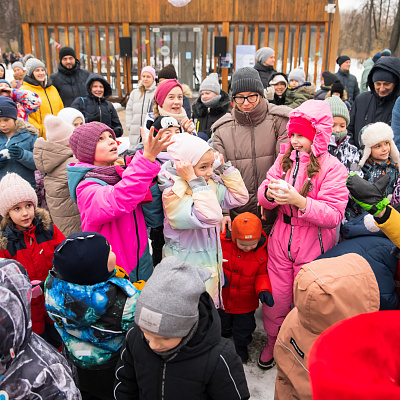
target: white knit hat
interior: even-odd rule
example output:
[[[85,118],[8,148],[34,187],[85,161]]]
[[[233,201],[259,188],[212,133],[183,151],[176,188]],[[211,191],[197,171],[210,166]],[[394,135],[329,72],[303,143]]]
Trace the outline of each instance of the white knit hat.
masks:
[[[78,110],[70,107],[66,107],[61,110],[60,111],[57,115],[57,117],[64,121],[66,123],[72,126],[75,119],[78,118],[82,118],[83,123],[85,123],[85,118],[82,113]]]
[[[29,201],[33,203],[36,209],[38,200],[35,191],[29,183],[25,180],[15,173],[8,173],[0,180],[0,216],[5,217],[11,208],[20,202]]]
[[[49,142],[56,143],[65,146],[69,146],[69,139],[72,134],[74,130],[73,126],[65,122],[60,118],[50,114],[45,117],[44,121],[46,133],[46,140]]]
[[[377,122],[368,126],[361,135],[361,142],[365,147],[363,151],[363,156],[359,163],[362,168],[369,157],[371,153],[371,147],[372,147],[382,141],[389,141],[391,150],[390,151],[390,156],[393,162],[398,164],[400,160],[399,152],[396,145],[393,141],[394,137],[393,131],[391,127],[385,123],[381,122]]]
[[[36,58],[31,58],[25,63],[26,73],[28,77],[32,77],[34,75],[32,75],[35,69],[38,68],[43,68],[46,70],[46,74],[47,72],[45,65],[43,62]]]

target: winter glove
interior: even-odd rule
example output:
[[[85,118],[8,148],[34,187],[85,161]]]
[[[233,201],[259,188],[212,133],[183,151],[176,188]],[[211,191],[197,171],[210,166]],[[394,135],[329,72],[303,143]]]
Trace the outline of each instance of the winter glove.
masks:
[[[24,150],[16,144],[9,147],[9,154],[11,158],[15,158],[18,159],[22,157],[24,152]]]
[[[8,160],[8,158],[3,156],[4,155],[0,154],[0,166],[6,165],[5,164]]]
[[[383,211],[390,202],[390,200],[385,197],[385,191],[390,181],[390,176],[387,174],[383,176],[373,184],[365,180],[355,173],[349,175],[346,181],[346,184],[349,191],[354,200],[363,208],[371,214],[376,215]]]
[[[224,276],[224,283],[223,288],[224,288],[228,287],[229,283],[229,281],[227,275],[226,276],[225,272],[223,272]]]
[[[270,307],[271,307],[274,305],[274,301],[273,296],[270,292],[266,291],[262,291],[259,293],[259,297],[260,301]]]

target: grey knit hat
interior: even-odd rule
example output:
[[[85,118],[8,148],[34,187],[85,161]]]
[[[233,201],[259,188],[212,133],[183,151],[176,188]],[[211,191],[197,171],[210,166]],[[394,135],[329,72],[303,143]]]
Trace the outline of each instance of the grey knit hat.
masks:
[[[23,62],[18,61],[16,63],[15,61],[12,65],[12,69],[16,68],[17,67],[22,68],[20,69],[24,69],[24,67],[22,63]]]
[[[200,92],[204,90],[211,91],[219,95],[221,90],[217,73],[212,73],[205,79],[203,81],[200,86]]]
[[[231,86],[232,92],[232,97],[242,92],[254,92],[259,93],[264,98],[264,87],[258,72],[253,68],[247,67],[236,70],[232,76]]]
[[[37,68],[44,68],[46,69],[45,65],[43,62],[36,58],[30,58],[26,63],[25,67],[26,69],[26,73],[28,77],[32,77],[33,71]]]
[[[332,96],[325,99],[325,101],[327,101],[330,106],[333,118],[334,117],[341,117],[345,119],[346,121],[346,126],[349,125],[350,121],[349,112],[347,107],[343,101],[338,97],[340,96]]]
[[[199,317],[198,308],[200,296],[206,291],[204,282],[210,277],[210,272],[206,269],[199,269],[187,263],[179,261],[176,257],[165,257],[156,268],[141,292],[137,300],[135,314],[135,321],[137,325],[153,333],[164,337],[175,338],[182,338],[186,336],[197,322]]]
[[[263,63],[274,53],[275,53],[274,49],[273,49],[269,47],[262,47],[264,48],[260,48],[256,53],[256,58],[258,62]]]
[[[305,73],[303,69],[299,67],[292,70],[289,74],[288,78],[290,84],[290,80],[294,80],[298,81],[300,86],[304,84],[305,82]]]

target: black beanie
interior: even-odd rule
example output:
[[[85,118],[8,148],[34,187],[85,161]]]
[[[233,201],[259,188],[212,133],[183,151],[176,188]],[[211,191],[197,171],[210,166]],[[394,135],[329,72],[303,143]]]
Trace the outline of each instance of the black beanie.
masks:
[[[76,55],[75,50],[70,47],[64,47],[59,50],[59,58],[60,62],[66,56],[71,56],[75,58],[76,60]]]
[[[330,86],[335,82],[338,80],[337,76],[329,71],[328,72],[327,70],[322,73],[322,76],[324,80],[324,86]]]
[[[154,137],[158,134],[159,130],[163,129],[167,129],[171,127],[176,127],[181,128],[181,127],[177,120],[171,116],[158,116],[154,121],[152,125],[154,128],[154,134],[153,132]]]
[[[341,99],[343,96],[344,88],[340,81],[336,81],[331,87],[331,93],[339,93]]]
[[[336,62],[340,67],[344,62],[345,62],[351,59],[348,56],[344,55],[341,56],[337,57]]]
[[[372,81],[375,82],[380,81],[384,81],[397,84],[398,80],[397,77],[391,72],[387,70],[379,68],[375,68],[372,77]]]
[[[244,67],[237,70],[233,73],[231,81],[232,97],[242,92],[254,92],[259,93],[264,98],[264,87],[258,72],[253,68],[248,67]]]
[[[114,272],[108,272],[108,259],[110,251],[110,245],[104,236],[95,232],[82,232],[69,235],[56,249],[54,253],[53,264],[55,270],[61,275],[62,279],[68,282],[81,285],[93,285],[108,280]]]
[[[159,71],[158,75],[158,79],[177,79],[177,74],[175,68],[173,64],[169,64],[161,70]]]

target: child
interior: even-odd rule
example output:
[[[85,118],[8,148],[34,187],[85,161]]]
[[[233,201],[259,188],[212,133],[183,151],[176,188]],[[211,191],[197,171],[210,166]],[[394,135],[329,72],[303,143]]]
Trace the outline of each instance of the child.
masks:
[[[218,230],[222,215],[222,209],[229,209],[246,204],[248,200],[248,192],[238,170],[232,166],[230,162],[225,162],[219,153],[214,154],[212,149],[204,140],[186,133],[182,133],[173,137],[173,142],[167,150],[173,160],[165,163],[159,176],[159,180],[163,189],[162,197],[165,215],[164,228],[165,245],[164,250],[165,256],[175,255],[180,261],[188,262],[193,265],[207,269],[211,272],[211,277],[206,284],[207,290],[213,299],[217,307],[222,304],[221,291],[223,283],[222,279],[222,254]],[[218,169],[221,174],[217,177],[214,173],[215,159],[219,166]]]
[[[266,209],[278,208],[278,217],[269,238],[268,249],[268,271],[271,282],[275,304],[271,307],[263,306],[264,327],[268,336],[268,341],[258,361],[259,366],[263,369],[271,368],[274,364],[273,350],[279,328],[290,309],[293,299],[293,281],[302,265],[314,260],[318,256],[335,245],[336,237],[336,228],[342,220],[348,197],[348,192],[345,184],[347,172],[344,166],[327,151],[332,132],[333,120],[329,105],[326,101],[309,100],[290,113],[287,128],[290,138],[290,144],[281,145],[281,153],[267,174],[267,178],[258,189],[258,200],[261,206]]]
[[[96,231],[104,235],[113,247],[117,257],[117,262],[128,274],[135,271],[131,276],[133,282],[142,279],[147,280],[152,272],[152,268],[140,270],[136,267],[148,244],[146,227],[141,206],[141,202],[150,201],[152,196],[148,196],[149,188],[160,169],[160,165],[154,162],[159,153],[169,145],[170,134],[161,139],[162,131],[155,136],[151,135],[143,139],[144,151],[138,151],[126,167],[114,164],[118,158],[116,138],[112,129],[102,123],[92,122],[76,128],[70,138],[70,146],[75,156],[80,162],[66,166],[71,197],[77,204],[81,215],[82,229]]]
[[[0,229],[0,257],[16,260],[22,263],[27,270],[30,280],[44,281],[52,267],[53,250],[66,238],[52,222],[49,213],[45,210],[37,208],[37,197],[33,188],[17,174],[9,172],[0,182],[0,214],[2,218]],[[60,347],[60,340],[46,312],[44,302],[44,296],[41,295],[31,301],[33,331],[55,346]]]
[[[135,286],[139,288],[143,285],[129,283],[127,279],[116,277],[116,257],[105,237],[96,232],[84,232],[71,235],[58,246],[54,254],[53,262],[54,266],[45,283],[46,308],[63,340],[67,358],[75,364],[78,370],[79,384],[83,399],[114,399],[113,394],[114,373],[120,350],[129,325],[133,323],[137,297],[139,293]]]
[[[331,88],[326,97],[326,99],[330,97],[334,97],[334,96],[338,97],[343,101],[346,106],[348,110],[350,113],[351,105],[347,99],[347,93],[342,84],[339,80],[335,82],[334,82]]]
[[[296,68],[290,72],[288,77],[289,81],[289,87],[286,92],[285,103],[288,106],[292,108],[296,108],[309,99],[313,99],[315,92],[315,85],[312,83],[306,81],[305,71],[301,68]]]
[[[34,172],[36,169],[32,153],[34,144],[38,136],[26,130],[24,121],[17,120],[17,105],[9,98],[0,96],[0,179],[5,176],[8,172],[14,172],[18,174],[24,179],[30,183],[33,188],[36,188],[35,176]]]
[[[242,365],[229,340],[221,337],[219,319],[212,300],[206,291],[204,282],[209,276],[209,272],[203,269],[198,269],[173,257],[167,257],[160,264],[144,287],[137,301],[135,315],[135,323],[128,332],[116,371],[115,391],[115,399],[155,399],[159,398],[172,399],[212,399],[216,400],[235,399],[246,399],[250,397]]]
[[[80,400],[81,396],[79,391],[75,385],[71,369],[64,357],[41,338],[32,332],[31,313],[31,300],[33,292],[27,273],[21,264],[13,260],[0,259],[0,383],[0,398],[5,400],[10,399],[20,399],[31,400],[42,399],[46,400],[53,399]]]
[[[83,115],[80,111],[70,107],[66,107],[59,112],[57,116],[59,118],[66,123],[73,126],[75,128],[85,123],[85,119]]]
[[[376,182],[382,175],[390,175],[390,181],[385,192],[385,196],[389,196],[393,194],[395,186],[399,177],[399,152],[393,140],[394,136],[393,131],[390,126],[382,122],[378,122],[368,126],[361,134],[361,140],[364,147],[362,158],[359,163],[364,175],[364,179],[372,183]]]
[[[252,213],[246,212],[237,216],[232,223],[231,238],[228,230],[221,234],[221,243],[224,260],[224,272],[230,284],[222,290],[224,309],[218,309],[221,320],[222,330],[222,337],[228,337],[233,335],[236,351],[244,363],[248,361],[248,346],[252,340],[252,334],[256,327],[254,314],[259,305],[259,300],[271,307],[274,303],[271,291],[271,286],[267,272],[267,241],[266,236],[262,229],[262,224],[260,219]]]
[[[44,119],[47,140],[40,139],[36,141],[33,151],[33,155],[36,166],[40,172],[44,174],[44,187],[46,194],[46,202],[52,217],[53,221],[64,235],[67,236],[72,233],[81,232],[81,222],[78,208],[71,198],[68,187],[67,168],[67,164],[78,162],[73,156],[72,150],[69,147],[69,138],[74,130],[73,126],[64,122],[58,117],[49,114]]]

